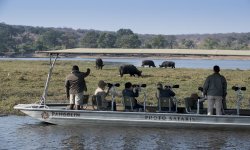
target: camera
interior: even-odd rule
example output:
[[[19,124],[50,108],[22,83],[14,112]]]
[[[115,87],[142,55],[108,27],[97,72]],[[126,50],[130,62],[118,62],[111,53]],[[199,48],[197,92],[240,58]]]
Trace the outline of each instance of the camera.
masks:
[[[232,90],[237,91],[239,90],[246,91],[246,87],[234,86],[233,85]]]
[[[132,86],[133,88],[146,87],[146,84],[133,84]]]
[[[179,88],[179,85],[172,85],[174,86],[165,85],[165,88]]]
[[[107,83],[107,86],[110,88],[114,86],[117,87],[121,86],[120,85],[119,83],[112,83],[114,84],[110,83]]]
[[[203,92],[203,87],[198,87],[198,90],[202,92]]]

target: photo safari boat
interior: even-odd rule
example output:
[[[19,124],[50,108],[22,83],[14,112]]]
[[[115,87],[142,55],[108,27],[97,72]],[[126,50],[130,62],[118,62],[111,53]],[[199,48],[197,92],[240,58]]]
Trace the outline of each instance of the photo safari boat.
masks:
[[[240,109],[240,104],[244,97],[243,94],[245,87],[233,87],[237,97],[237,105],[236,109],[224,109],[224,115],[207,115],[206,109],[199,106],[207,99],[202,97],[197,100],[197,106],[195,110],[192,110],[186,107],[177,107],[178,103],[175,98],[171,99],[175,101],[176,106],[173,110],[170,106],[167,110],[161,110],[161,104],[158,106],[150,106],[146,105],[147,98],[144,91],[144,109],[133,110],[131,103],[131,109],[125,106],[126,98],[123,98],[123,102],[122,109],[118,109],[117,111],[108,110],[102,109],[98,106],[98,101],[92,104],[93,108],[85,107],[85,109],[77,110],[73,110],[67,109],[68,104],[57,103],[46,103],[49,84],[53,68],[58,57],[62,54],[138,54],[136,55],[145,54],[151,55],[156,53],[149,49],[140,49],[136,50],[128,49],[70,49],[66,50],[44,51],[40,53],[47,53],[50,57],[50,67],[43,93],[41,100],[39,104],[18,104],[13,108],[21,111],[26,114],[41,121],[53,124],[62,125],[97,125],[120,126],[134,126],[141,127],[164,128],[174,127],[187,128],[240,128],[238,129],[246,128],[250,128],[250,109]],[[157,50],[157,54],[194,55],[218,55],[222,56],[230,55],[235,56],[246,55],[250,56],[248,53],[239,51],[227,51],[223,50],[221,51],[217,50],[213,51],[212,50],[206,51],[192,50],[188,50],[188,52],[179,50],[162,50]],[[119,85],[113,85],[113,90]],[[114,103],[115,97],[113,94],[112,100]],[[85,100],[86,105],[89,100]],[[169,99],[165,102],[169,103]]]

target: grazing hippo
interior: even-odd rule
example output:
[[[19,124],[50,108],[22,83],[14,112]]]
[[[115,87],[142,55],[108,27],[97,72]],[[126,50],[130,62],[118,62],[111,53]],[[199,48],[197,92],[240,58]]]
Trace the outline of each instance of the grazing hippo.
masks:
[[[137,76],[141,76],[142,71],[140,71],[133,65],[122,65],[122,67],[121,65],[119,69],[120,75],[122,78],[124,74],[130,74],[130,76],[135,76],[136,73]]]
[[[104,66],[103,62],[101,58],[97,58],[96,61],[96,69],[101,69],[101,71],[103,66]]]
[[[170,67],[175,68],[175,62],[169,61],[164,61],[164,63],[163,61],[161,65],[159,65],[160,69],[162,67],[166,67],[164,68]]]
[[[151,60],[143,60],[142,63],[142,67],[147,66],[152,67],[156,67],[153,61]]]

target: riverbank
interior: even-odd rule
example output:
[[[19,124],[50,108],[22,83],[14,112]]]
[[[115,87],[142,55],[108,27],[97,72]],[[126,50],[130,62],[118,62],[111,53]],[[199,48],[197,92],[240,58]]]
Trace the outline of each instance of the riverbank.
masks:
[[[250,56],[218,56],[212,55],[214,56],[204,55],[171,55],[165,54],[145,55],[137,55],[119,54],[121,55],[115,54],[84,54],[86,55],[80,54],[69,54],[65,55],[60,55],[60,57],[71,58],[77,57],[78,58],[106,58],[104,59],[113,58],[134,58],[153,59],[164,59],[168,60],[177,59],[188,59],[195,60],[199,59],[218,60],[250,60]],[[33,53],[31,54],[15,55],[8,58],[43,58],[48,57],[48,55],[43,53]],[[2,56],[2,58],[7,58],[4,56]]]
[[[142,72],[143,76],[142,78],[132,77],[125,75],[122,79],[119,75],[117,66],[111,65],[106,65],[103,70],[96,70],[95,67],[94,62],[86,61],[67,61],[59,60],[54,69],[49,87],[48,98],[48,102],[53,100],[53,102],[68,102],[65,95],[64,82],[66,75],[70,73],[72,65],[77,64],[81,71],[86,71],[86,67],[91,69],[91,74],[86,79],[88,90],[86,94],[93,95],[96,87],[99,80],[103,80],[112,83],[119,83],[122,85],[116,90],[120,92],[124,89],[124,84],[129,81],[135,84],[139,84],[143,83],[147,84],[146,90],[147,98],[147,105],[156,105],[157,101],[155,97],[156,84],[161,81],[164,85],[169,84],[173,85],[177,84],[181,85],[179,89],[174,89],[176,96],[180,102],[180,106],[184,106],[184,98],[191,95],[191,93],[198,92],[197,88],[203,85],[205,78],[212,73],[210,69],[199,69],[177,68],[173,69],[155,68],[139,68]],[[49,67],[47,61],[1,61],[0,68],[1,73],[0,76],[0,114],[21,114],[12,108],[17,104],[26,103],[32,103],[39,102],[40,98],[43,93],[45,83]],[[234,91],[230,89],[234,85],[246,86],[247,90],[245,93],[245,98],[242,103],[242,108],[249,108],[249,104],[248,100],[250,95],[249,84],[250,86],[250,70],[238,70],[226,69],[221,71],[221,72],[226,78],[228,82],[228,94],[227,99],[229,108],[235,108],[236,105],[235,100],[236,97]],[[143,97],[142,93],[137,100],[142,101]],[[117,103],[121,103],[121,97],[117,97]]]

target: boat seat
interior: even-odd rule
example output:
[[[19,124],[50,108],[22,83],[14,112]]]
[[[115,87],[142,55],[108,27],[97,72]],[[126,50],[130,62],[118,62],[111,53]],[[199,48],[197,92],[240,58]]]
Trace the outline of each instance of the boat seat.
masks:
[[[156,112],[177,112],[177,104],[176,99],[175,99],[172,97],[159,97],[158,100],[158,111]]]
[[[203,111],[203,103],[205,100],[205,98],[198,98],[186,97],[185,99],[184,97],[185,105],[185,109],[186,113],[193,114],[197,114],[195,113],[200,114],[201,112],[202,109]]]
[[[93,95],[92,98],[92,106],[94,110],[107,110],[107,108],[102,105],[102,97],[99,95]]]
[[[134,97],[131,97],[125,96],[122,98],[123,100],[124,111],[136,111],[136,109],[134,109],[135,105]]]
[[[89,95],[83,95],[83,102],[81,108],[82,109],[87,109],[88,103]]]

